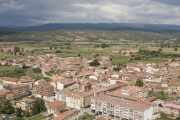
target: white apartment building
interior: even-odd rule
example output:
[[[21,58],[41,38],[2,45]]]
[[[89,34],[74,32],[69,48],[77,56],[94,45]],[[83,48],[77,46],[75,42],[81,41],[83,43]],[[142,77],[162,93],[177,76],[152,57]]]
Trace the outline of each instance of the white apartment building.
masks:
[[[148,120],[152,118],[153,112],[153,106],[141,103],[139,103],[131,101],[120,99],[115,98],[107,96],[101,96],[99,97],[93,97],[91,100],[91,111],[102,115],[109,116],[113,116],[117,118],[133,120]]]

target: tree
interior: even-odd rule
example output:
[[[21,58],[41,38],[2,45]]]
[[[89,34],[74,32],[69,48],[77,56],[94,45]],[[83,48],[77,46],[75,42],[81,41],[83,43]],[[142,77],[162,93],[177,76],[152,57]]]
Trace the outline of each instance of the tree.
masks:
[[[31,53],[34,53],[34,51],[31,51]]]
[[[41,98],[36,98],[33,106],[32,111],[33,115],[39,114],[41,112],[46,110],[45,104],[43,99]]]
[[[162,51],[162,48],[160,48],[159,51]]]
[[[103,48],[109,47],[109,45],[104,43],[102,43],[101,46]]]
[[[94,45],[95,49],[96,48],[100,46],[97,44]]]
[[[158,104],[159,107],[163,107],[162,106],[161,102],[160,104]]]
[[[24,49],[23,46],[21,52],[24,52]]]
[[[176,61],[175,60],[174,57],[171,61],[172,62]]]
[[[31,117],[30,112],[27,111],[25,114],[26,117]]]
[[[31,70],[35,73],[41,73],[41,69],[39,68],[33,68],[33,70]]]
[[[138,79],[135,84],[135,86],[137,86],[142,87],[143,85],[143,81],[140,79]]]
[[[22,112],[18,107],[16,110],[16,116],[18,117],[22,117]]]
[[[11,110],[14,110],[14,106],[13,108],[11,101],[9,99],[5,99],[7,100],[3,101],[2,105],[2,109],[1,107],[3,113],[9,114],[13,111]]]
[[[36,115],[40,113],[40,106],[38,100],[35,100],[34,105],[33,103],[32,111],[33,115]]]
[[[174,51],[178,51],[178,48],[175,48]]]
[[[28,68],[27,67],[24,63],[22,68],[24,69]]]
[[[55,53],[63,53],[59,50],[56,50]]]
[[[19,52],[19,55],[22,55],[22,52]]]
[[[93,60],[93,62],[89,63],[91,67],[92,66],[97,66],[101,64],[97,61],[99,60]]]
[[[3,52],[3,49],[1,49],[1,52]]]
[[[78,54],[78,57],[82,56],[80,55],[82,54]]]
[[[44,100],[41,98],[39,99],[40,109],[41,112],[46,110],[46,108]]]
[[[35,99],[35,96],[33,95],[29,98],[31,99]]]
[[[11,52],[11,49],[10,49],[8,50],[7,51],[7,52]]]
[[[51,45],[50,47],[49,47],[51,51],[52,49]]]
[[[17,53],[15,52],[20,52],[20,48],[17,46],[14,47],[14,52]]]
[[[122,69],[118,67],[115,68],[114,66],[113,70],[116,71],[120,71]]]

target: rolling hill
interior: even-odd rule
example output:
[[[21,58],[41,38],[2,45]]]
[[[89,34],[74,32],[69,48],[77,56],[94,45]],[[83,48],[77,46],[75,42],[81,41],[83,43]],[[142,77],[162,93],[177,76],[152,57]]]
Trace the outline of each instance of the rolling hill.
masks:
[[[16,27],[15,29],[23,31],[49,31],[65,29],[66,30],[130,30],[153,31],[171,30],[176,30],[180,31],[180,26],[178,25],[174,25],[156,24],[148,24],[130,23],[96,23],[98,24],[92,23],[52,23],[48,24],[45,24],[36,26],[24,27]]]

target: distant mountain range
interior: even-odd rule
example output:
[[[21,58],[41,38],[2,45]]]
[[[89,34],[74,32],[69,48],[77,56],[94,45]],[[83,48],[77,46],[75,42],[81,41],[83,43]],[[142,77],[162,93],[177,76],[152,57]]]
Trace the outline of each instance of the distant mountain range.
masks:
[[[13,30],[15,29],[5,27],[1,27],[0,25],[0,30]]]
[[[165,31],[163,30],[170,31],[180,31],[180,27],[179,25],[175,25],[157,24],[148,24],[130,23],[99,23],[95,24],[91,23],[49,23],[51,24],[46,24],[35,26],[23,27],[11,26],[4,27],[0,27],[0,30],[11,30],[28,31],[50,31],[63,29],[70,30],[126,30],[143,31]]]

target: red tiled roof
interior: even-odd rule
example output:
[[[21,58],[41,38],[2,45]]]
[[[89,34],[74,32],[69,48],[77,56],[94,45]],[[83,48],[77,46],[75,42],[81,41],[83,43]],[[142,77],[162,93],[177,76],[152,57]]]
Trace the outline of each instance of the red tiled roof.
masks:
[[[17,82],[18,80],[19,79],[7,77],[3,77],[2,80],[8,81]]]
[[[20,84],[18,85],[10,85],[8,86],[14,89],[15,88],[28,87],[26,86],[30,87],[29,86],[28,84]]]
[[[152,101],[156,99],[157,99],[157,97],[153,96],[145,100],[151,102]]]
[[[40,84],[36,85],[39,86],[47,88],[54,87],[53,85],[45,84]]]
[[[50,120],[63,120],[69,116],[75,113],[77,113],[77,111],[75,110],[70,110],[68,111],[67,111],[63,113],[62,113],[58,116]]]
[[[55,100],[57,101],[55,101],[48,103],[49,106],[53,108],[57,108],[67,103],[60,101]]]

